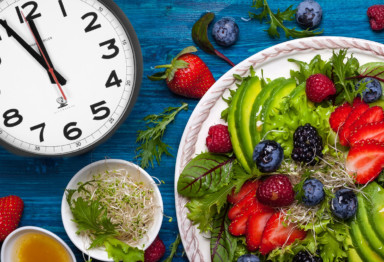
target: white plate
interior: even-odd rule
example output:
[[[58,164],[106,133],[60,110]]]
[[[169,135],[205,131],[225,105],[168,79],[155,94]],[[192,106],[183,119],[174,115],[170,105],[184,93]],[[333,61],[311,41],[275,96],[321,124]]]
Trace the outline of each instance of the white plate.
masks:
[[[192,158],[197,154],[207,150],[205,143],[209,127],[216,124],[226,124],[220,118],[221,111],[228,106],[221,98],[229,95],[228,89],[236,89],[233,73],[243,76],[249,75],[249,68],[253,65],[257,75],[261,76],[261,69],[263,69],[264,77],[273,79],[279,77],[289,77],[290,69],[298,69],[295,64],[287,61],[288,57],[309,62],[316,54],[320,54],[324,59],[331,57],[333,48],[334,50],[348,48],[348,52],[354,54],[361,64],[368,62],[384,61],[384,45],[374,42],[355,38],[335,37],[312,37],[284,42],[284,43],[266,49],[250,57],[237,65],[225,74],[214,84],[200,101],[191,116],[184,131],[178,151],[175,172],[175,193],[176,211],[179,229],[184,248],[190,261],[197,262],[207,262],[211,261],[209,239],[198,232],[197,227],[193,226],[187,217],[188,210],[185,206],[188,200],[177,193],[177,181],[183,169]]]
[[[147,184],[151,185],[154,191],[157,208],[155,213],[154,222],[148,232],[147,237],[144,237],[137,247],[146,249],[154,240],[159,233],[163,219],[163,201],[159,190],[155,182],[147,172],[138,166],[130,162],[122,160],[112,159],[107,159],[105,160],[97,161],[83,168],[71,179],[66,188],[69,189],[78,189],[78,182],[85,182],[91,180],[94,175],[105,172],[107,170],[114,170],[123,168],[128,170],[129,174],[134,178]],[[82,237],[76,234],[77,228],[76,224],[72,221],[73,217],[72,212],[71,212],[66,199],[66,193],[64,193],[62,201],[61,212],[63,224],[68,236],[76,247],[84,253],[100,261],[114,261],[108,257],[104,247],[87,250],[91,243],[88,237]]]

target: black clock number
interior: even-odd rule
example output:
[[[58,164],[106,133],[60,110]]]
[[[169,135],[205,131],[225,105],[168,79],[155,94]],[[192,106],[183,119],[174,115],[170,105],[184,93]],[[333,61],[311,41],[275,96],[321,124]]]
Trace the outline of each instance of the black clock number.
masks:
[[[18,125],[23,121],[23,117],[20,115],[18,110],[16,109],[12,109],[5,111],[3,115],[4,121],[4,125],[7,127],[14,127]]]
[[[32,8],[30,12],[26,15],[26,19],[28,20],[31,19],[35,19],[39,17],[41,17],[41,15],[40,13],[36,13],[38,6],[37,2],[33,1],[29,1],[20,6],[23,10],[29,6],[32,6]],[[16,11],[20,21],[20,23],[24,23],[24,19],[20,10],[19,6],[16,6]]]
[[[107,104],[106,103],[105,101],[101,101],[101,102],[96,103],[90,106],[92,113],[96,116],[93,119],[96,120],[102,120],[106,118],[110,115],[110,109],[107,107],[101,105]],[[101,114],[102,115],[97,116],[96,115],[101,112],[105,112]]]
[[[116,57],[119,53],[119,48],[115,45],[116,41],[115,39],[111,39],[109,40],[108,40],[99,44],[100,48],[101,47],[105,45],[108,45],[108,50],[113,50],[113,53],[109,55],[103,55],[102,58],[105,59],[110,59]]]
[[[113,70],[108,78],[108,79],[105,86],[107,87],[105,88],[113,87],[111,86],[117,85],[117,87],[120,87],[122,82],[122,80],[118,78],[117,74],[115,70]]]
[[[40,133],[39,136],[40,142],[43,142],[44,140],[44,134],[43,136],[45,127],[46,126],[45,123],[40,123],[42,124],[39,124],[30,128],[31,132],[32,131],[39,129],[40,129]]]
[[[88,17],[92,17],[92,19],[91,21],[85,29],[86,34],[87,33],[99,28],[101,28],[101,25],[99,24],[95,24],[97,20],[98,16],[97,13],[93,12],[88,12],[90,13],[87,13],[81,17],[82,19],[83,20],[87,18]]]
[[[59,2],[60,8],[64,17],[68,16],[67,15],[64,5],[62,1],[62,0],[57,1]]]
[[[67,138],[69,140],[75,140],[81,137],[82,133],[81,129],[80,129],[74,126],[78,125],[77,124],[77,122],[69,122],[64,128],[63,133],[66,139]]]

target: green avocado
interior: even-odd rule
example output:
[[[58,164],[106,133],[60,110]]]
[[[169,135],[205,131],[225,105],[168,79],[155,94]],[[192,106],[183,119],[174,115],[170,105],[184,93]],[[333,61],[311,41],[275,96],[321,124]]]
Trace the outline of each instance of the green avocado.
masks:
[[[255,100],[253,105],[252,107],[251,116],[249,120],[250,132],[252,140],[252,147],[255,148],[255,146],[259,143],[261,139],[260,134],[261,128],[259,128],[261,116],[261,110],[263,107],[264,103],[270,96],[271,92],[277,88],[279,86],[283,85],[286,80],[287,82],[287,79],[282,77],[276,79],[272,81],[262,88],[261,92],[260,92]]]
[[[288,79],[284,84],[279,86],[272,91],[269,98],[266,100],[260,114],[261,114],[261,118],[260,121],[262,122],[261,127],[261,139],[264,139],[263,138],[267,132],[271,130],[270,125],[268,122],[268,120],[271,114],[279,110],[281,105],[282,105],[283,98],[288,96],[295,88],[296,84],[295,80],[291,79]]]
[[[384,243],[384,189],[380,185],[375,182],[373,182],[366,186],[363,191],[367,197],[364,203],[366,207],[367,215],[369,219],[369,223],[370,223],[374,231],[380,240]]]
[[[351,262],[363,262],[363,261],[357,252],[355,248],[350,247],[347,252],[348,254],[348,261]],[[349,236],[345,241],[348,246],[353,246],[352,240]]]

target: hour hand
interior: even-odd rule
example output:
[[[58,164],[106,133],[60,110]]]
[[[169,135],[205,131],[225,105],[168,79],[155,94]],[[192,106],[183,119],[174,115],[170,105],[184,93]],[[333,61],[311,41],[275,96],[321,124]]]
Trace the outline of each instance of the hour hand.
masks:
[[[6,30],[9,37],[13,37],[32,57],[34,57],[37,62],[44,68],[48,71],[48,66],[45,62],[42,56],[40,55],[27,43],[9,26],[5,20],[0,19],[0,25]],[[57,79],[61,85],[65,85],[66,84],[66,80],[60,73],[55,70],[54,69],[55,76],[56,74]]]

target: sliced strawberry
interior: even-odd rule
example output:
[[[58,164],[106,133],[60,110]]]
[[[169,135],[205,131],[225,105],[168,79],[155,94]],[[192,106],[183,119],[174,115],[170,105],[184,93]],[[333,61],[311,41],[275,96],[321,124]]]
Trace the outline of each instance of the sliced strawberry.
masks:
[[[245,196],[230,209],[228,213],[228,218],[231,220],[235,219],[235,217],[241,213],[241,212],[249,207],[254,205],[258,202],[256,198],[256,189],[253,189]]]
[[[353,102],[352,107],[354,107],[359,104],[365,103],[362,99],[361,97],[357,97],[355,98],[354,98]]]
[[[348,103],[346,102],[341,106],[337,107],[330,117],[329,120],[330,125],[333,131],[338,132],[346,120],[348,116],[352,110],[352,106]]]
[[[259,180],[249,180],[244,183],[239,192],[235,194],[235,188],[233,188],[231,194],[228,195],[227,200],[228,202],[232,204],[236,204],[238,202],[254,189],[257,190],[258,187],[260,183]]]
[[[237,236],[245,235],[247,227],[247,223],[249,219],[249,217],[255,214],[263,213],[264,212],[262,208],[258,208],[260,207],[256,205],[245,209],[238,215],[235,218],[230,224],[229,227],[229,231],[232,235]]]
[[[384,144],[374,140],[362,140],[354,145],[350,150],[347,157],[346,164],[346,168],[348,173],[355,178],[357,184],[365,184],[375,179],[381,172],[384,167]]]
[[[362,126],[367,124],[376,122],[380,122],[384,120],[384,112],[382,108],[382,107],[377,106],[373,106],[365,111],[358,120],[357,120],[352,124],[350,128],[352,134],[352,131]]]
[[[372,139],[377,141],[380,142],[384,142],[384,121],[382,122],[378,122],[367,124],[363,126],[359,127],[352,131],[349,137],[349,141],[352,146],[353,146],[358,142],[364,140]]]
[[[347,118],[339,133],[339,136],[340,144],[346,146],[349,144],[347,138],[348,138],[351,131],[350,127],[353,123],[354,122],[360,118],[360,117],[369,107],[367,104],[363,103],[359,103],[353,107],[351,112]]]
[[[247,249],[250,251],[256,251],[260,246],[263,232],[268,220],[272,216],[274,212],[273,211],[271,212],[265,212],[252,214],[249,218],[247,224],[246,235],[246,239]]]
[[[306,236],[306,231],[301,230],[297,229],[295,224],[291,223],[287,226],[287,222],[284,222],[284,215],[281,213],[276,213],[271,216],[266,225],[262,235],[262,240],[260,248],[260,252],[263,256],[267,254],[273,250],[280,247],[289,245],[293,243],[297,239],[303,240]]]

